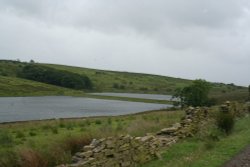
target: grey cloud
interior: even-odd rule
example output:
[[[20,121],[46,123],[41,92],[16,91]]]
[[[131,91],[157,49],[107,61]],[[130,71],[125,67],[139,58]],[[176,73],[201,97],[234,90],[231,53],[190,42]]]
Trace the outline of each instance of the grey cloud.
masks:
[[[41,0],[0,0],[0,58],[18,58],[27,60],[32,59],[39,61],[108,69],[151,73],[188,78],[203,78],[214,81],[234,82],[245,86],[250,82],[246,71],[249,71],[250,53],[250,9],[248,0],[173,0],[127,0],[123,1],[113,0]]]
[[[4,4],[0,7],[5,10],[9,8],[18,13],[25,13],[28,15],[36,17],[41,15],[45,17],[39,19],[47,19],[47,20],[56,18],[55,22],[63,22],[79,24],[83,26],[100,28],[100,26],[112,28],[112,27],[127,26],[140,30],[146,29],[153,26],[156,28],[166,24],[166,22],[170,21],[182,26],[192,25],[199,26],[207,26],[211,27],[215,26],[219,26],[238,18],[244,13],[244,8],[250,3],[244,0],[222,0],[218,1],[214,0],[207,1],[195,0],[191,0],[187,1],[183,0],[158,0],[154,1],[150,0],[127,0],[125,1],[109,0],[104,1],[100,0],[76,0],[72,1],[64,0],[56,0],[52,1],[46,0],[41,1],[27,0],[1,0],[0,3]],[[49,13],[52,17],[47,17]]]

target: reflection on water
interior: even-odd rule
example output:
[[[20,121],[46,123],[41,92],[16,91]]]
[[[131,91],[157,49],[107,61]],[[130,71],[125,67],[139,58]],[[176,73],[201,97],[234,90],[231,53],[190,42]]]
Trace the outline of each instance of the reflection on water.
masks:
[[[55,96],[47,96],[43,97],[0,97],[0,122],[24,121],[27,120],[38,120],[56,118],[69,118],[76,117],[99,116],[108,116],[129,114],[134,113],[165,108],[171,107],[171,105],[131,102],[112,100],[108,100],[96,99],[77,97]]]

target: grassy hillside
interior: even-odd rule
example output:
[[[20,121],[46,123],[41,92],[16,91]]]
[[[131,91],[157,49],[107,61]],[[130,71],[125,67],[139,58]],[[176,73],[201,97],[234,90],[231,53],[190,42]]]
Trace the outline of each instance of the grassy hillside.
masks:
[[[76,67],[61,65],[48,64],[44,64],[44,65],[62,70],[65,70],[77,73],[86,75],[91,79],[94,84],[94,90],[97,92],[122,92],[141,93],[145,93],[168,94],[173,94],[175,89],[187,86],[187,85],[191,84],[191,80],[169,77],[156,75],[122,72],[109,71],[90,69],[86,68]],[[247,88],[230,84],[216,83],[212,83],[212,88],[210,96],[217,99],[218,101],[233,100],[243,100],[247,98],[248,93]]]
[[[183,87],[188,85],[193,81],[184,79],[162,76],[156,75],[142,74],[136,73],[120,72],[100,70],[86,68],[76,67],[62,65],[48,64],[38,64],[53,68],[80,74],[85,75],[89,77],[93,83],[94,88],[93,89],[94,92],[119,92],[142,93],[170,94],[173,94],[175,89]],[[213,83],[212,86],[211,96],[216,98],[222,101],[225,100],[245,99],[247,96],[247,88],[238,86],[236,86],[233,84]],[[14,61],[0,60],[0,75],[7,76],[16,77],[18,72],[28,63]]]
[[[82,92],[64,88],[51,85],[45,84],[38,82],[28,80],[12,77],[0,76],[0,96],[29,96],[52,95],[80,95],[84,93]]]
[[[171,94],[178,87],[183,87],[192,82],[189,80],[161,76],[144,74],[134,73],[123,72],[107,71],[91,69],[61,65],[45,64],[44,65],[62,70],[70,71],[73,72],[86,75],[93,81],[95,90],[103,92],[137,92],[146,93],[144,92],[150,93]]]

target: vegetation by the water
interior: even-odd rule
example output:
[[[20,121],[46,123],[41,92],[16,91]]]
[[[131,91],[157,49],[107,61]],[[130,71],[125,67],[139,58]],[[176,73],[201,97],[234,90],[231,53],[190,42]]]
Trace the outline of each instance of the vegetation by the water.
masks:
[[[48,64],[44,64],[34,63],[36,64],[56,69],[70,72],[75,73],[89,77],[94,86],[92,91],[97,92],[117,92],[144,93],[167,94],[174,94],[174,91],[178,88],[182,88],[191,84],[192,82],[191,80],[155,75],[144,74],[124,72],[120,72],[100,70],[90,69],[86,68],[76,67],[61,65]],[[237,86],[233,84],[211,83],[211,92],[209,96],[217,99],[219,102],[227,100],[244,100],[248,97],[248,92],[246,87]],[[0,75],[5,76],[17,77],[17,75],[27,63],[22,62],[5,60],[0,60]],[[52,91],[51,95],[54,95]],[[8,93],[11,94],[11,92]]]
[[[195,106],[193,107],[202,106],[210,106],[215,104],[215,102],[211,102],[213,101],[208,97],[211,86],[209,83],[204,80],[194,80],[192,84],[181,89],[177,89],[175,94],[174,96],[180,99],[180,102],[181,106]]]
[[[51,85],[29,80],[13,77],[0,76],[0,96],[37,96],[56,95],[73,95],[77,96],[84,95],[82,91],[79,91]]]
[[[157,132],[162,128],[167,127],[176,122],[178,122],[183,115],[183,111],[157,111],[145,113],[125,116],[113,117],[105,117],[87,118],[71,120],[55,120],[45,121],[2,124],[0,126],[0,167],[10,167],[18,165],[22,167],[34,167],[39,162],[39,167],[46,166],[54,166],[61,163],[69,163],[71,160],[71,156],[84,145],[89,143],[92,138],[99,138],[124,134],[130,134],[134,136],[142,136],[149,132]]]
[[[248,87],[248,99],[250,102],[250,84]]]
[[[61,70],[59,70],[48,67],[37,65],[36,65],[32,63],[32,64],[25,65],[22,69],[18,74],[18,78],[19,77],[40,82],[55,85],[79,90],[82,89],[92,89],[92,84],[90,80],[87,76],[85,76],[70,72]]]

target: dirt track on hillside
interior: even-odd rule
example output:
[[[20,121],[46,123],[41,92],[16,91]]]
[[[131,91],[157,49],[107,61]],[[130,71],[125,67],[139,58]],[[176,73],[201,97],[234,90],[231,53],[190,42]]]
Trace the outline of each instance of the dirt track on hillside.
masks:
[[[250,167],[250,145],[242,151],[237,155],[234,157],[223,166],[224,167]]]

